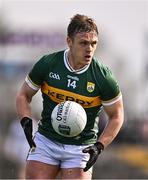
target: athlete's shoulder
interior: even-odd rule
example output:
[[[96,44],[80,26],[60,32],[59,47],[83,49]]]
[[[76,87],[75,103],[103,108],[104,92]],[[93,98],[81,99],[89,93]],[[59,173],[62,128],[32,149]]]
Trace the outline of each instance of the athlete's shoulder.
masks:
[[[108,66],[107,66],[96,59],[94,58],[92,62],[93,70],[95,79],[96,79],[97,84],[100,89],[101,93],[101,97],[102,101],[106,101],[111,100],[116,97],[118,97],[119,94],[120,96],[120,88],[117,80],[113,73]]]
[[[48,67],[51,67],[55,65],[55,63],[56,65],[58,61],[59,63],[61,58],[62,59],[64,52],[65,51],[57,51],[59,52],[55,52],[48,54],[43,55],[34,65],[34,67],[36,70],[41,72],[43,70],[44,72],[50,68]]]
[[[54,52],[54,53],[42,56],[43,57],[39,59],[33,66],[31,70],[28,75],[28,77],[34,84],[39,85],[43,82],[50,69],[53,69],[57,64],[57,62],[59,62],[61,56],[62,59],[62,54],[64,54],[64,51],[60,51],[58,52]]]
[[[107,76],[112,74],[111,70],[110,69],[107,65],[103,63],[99,60],[95,58],[93,58],[92,63],[92,67],[93,69],[96,74],[105,78]]]
[[[62,51],[59,51],[48,54],[46,54],[43,56],[42,57],[39,61],[42,63],[49,64],[53,61],[55,61],[59,59],[59,58],[63,58],[64,54],[64,53],[63,49]]]

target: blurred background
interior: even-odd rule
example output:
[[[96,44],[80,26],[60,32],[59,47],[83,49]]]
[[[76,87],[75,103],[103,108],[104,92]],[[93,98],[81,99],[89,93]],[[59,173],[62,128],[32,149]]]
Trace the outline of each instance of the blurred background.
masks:
[[[118,80],[122,90],[124,100],[125,112],[125,122],[120,132],[114,141],[101,155],[95,165],[93,176],[94,179],[148,179],[148,87],[148,0],[90,0],[42,0],[0,0],[0,118],[0,179],[20,179],[24,178],[24,168],[26,155],[29,147],[26,141],[17,117],[15,105],[15,99],[16,93],[33,64],[45,54],[60,50],[67,48],[66,39],[67,27],[71,17],[78,13],[87,15],[95,19],[99,30],[99,41],[97,50],[95,56],[99,58],[101,62],[105,63],[111,68]],[[40,96],[40,92],[38,92],[32,103],[34,122],[34,132],[37,128],[37,122],[40,118],[40,114],[42,110],[42,101]],[[100,128],[102,131],[107,120],[106,115],[102,112],[100,119]]]

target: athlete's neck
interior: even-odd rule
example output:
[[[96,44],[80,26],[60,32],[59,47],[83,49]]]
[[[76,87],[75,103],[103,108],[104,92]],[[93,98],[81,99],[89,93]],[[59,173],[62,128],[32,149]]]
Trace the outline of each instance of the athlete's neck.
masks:
[[[67,56],[67,60],[69,64],[72,68],[72,69],[77,70],[82,69],[84,66],[85,68],[85,66],[79,63],[76,63],[76,61],[73,56],[70,52],[71,51],[68,51]]]

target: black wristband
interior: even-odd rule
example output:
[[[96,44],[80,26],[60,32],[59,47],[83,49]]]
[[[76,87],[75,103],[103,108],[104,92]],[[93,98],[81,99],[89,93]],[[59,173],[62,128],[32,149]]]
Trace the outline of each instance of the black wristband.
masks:
[[[98,150],[102,150],[100,151],[104,150],[104,145],[100,142],[99,141],[94,144],[98,149]]]
[[[20,122],[23,128],[29,123],[32,123],[32,119],[28,117],[23,117]]]
[[[37,147],[36,146],[36,145],[33,139],[33,135],[32,134],[33,128],[32,119],[28,117],[23,117],[20,122],[25,134],[27,140],[30,147],[31,148]]]

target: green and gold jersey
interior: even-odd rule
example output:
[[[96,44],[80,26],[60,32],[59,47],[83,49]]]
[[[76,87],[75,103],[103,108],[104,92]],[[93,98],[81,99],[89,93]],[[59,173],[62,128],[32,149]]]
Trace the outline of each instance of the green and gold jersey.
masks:
[[[37,91],[37,90],[41,89],[43,101],[43,107],[41,123],[39,125],[39,132],[48,138],[55,141],[66,144],[77,144],[75,145],[95,143],[97,138],[98,130],[98,118],[96,118],[100,111],[102,106],[107,106],[112,104],[119,100],[121,97],[119,86],[111,71],[104,65],[97,60],[98,59],[93,58],[92,63],[77,71],[73,70],[69,64],[67,58],[67,50],[66,50],[44,56],[36,63],[29,74],[27,75],[26,80],[27,84],[33,89]],[[54,107],[59,103],[67,100],[74,101],[78,103],[83,106],[86,111],[87,115],[87,124],[85,128],[79,136],[73,137],[63,137],[57,134],[52,127],[51,122],[51,114]]]

